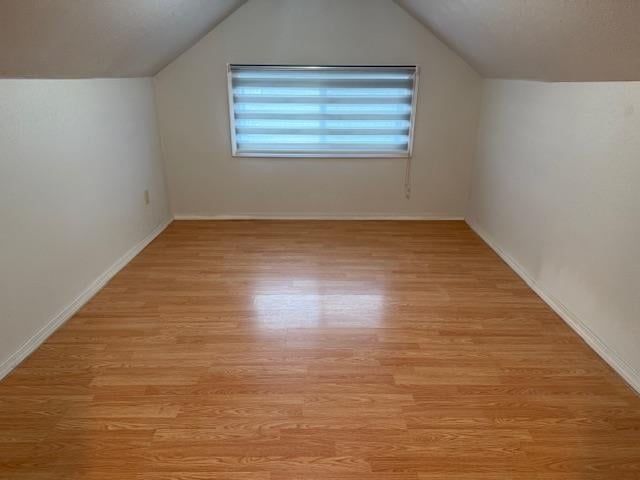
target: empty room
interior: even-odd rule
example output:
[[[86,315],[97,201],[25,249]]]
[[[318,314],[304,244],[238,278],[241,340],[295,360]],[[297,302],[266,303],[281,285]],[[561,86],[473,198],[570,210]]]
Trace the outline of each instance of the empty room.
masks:
[[[0,0],[0,480],[640,480],[640,0]]]

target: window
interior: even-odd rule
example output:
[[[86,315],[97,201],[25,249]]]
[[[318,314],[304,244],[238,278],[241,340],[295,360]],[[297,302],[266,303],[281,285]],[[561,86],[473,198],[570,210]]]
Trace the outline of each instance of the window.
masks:
[[[415,118],[418,75],[417,67],[350,67],[229,65],[228,76],[232,152],[234,156],[270,157],[409,157],[411,153]]]

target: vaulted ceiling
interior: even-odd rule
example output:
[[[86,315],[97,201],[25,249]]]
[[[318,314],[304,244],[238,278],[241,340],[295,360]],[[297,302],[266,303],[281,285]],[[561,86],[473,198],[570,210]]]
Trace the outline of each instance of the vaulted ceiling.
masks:
[[[246,0],[0,0],[0,77],[78,78],[85,77],[129,77],[153,75],[213,28]]]
[[[395,0],[466,60],[484,77],[534,79],[553,81],[640,80],[640,0]]]
[[[460,55],[485,77],[533,79],[562,81],[640,80],[640,0],[395,0]],[[147,76],[155,74],[198,40],[247,0],[0,0],[0,77],[66,78]]]

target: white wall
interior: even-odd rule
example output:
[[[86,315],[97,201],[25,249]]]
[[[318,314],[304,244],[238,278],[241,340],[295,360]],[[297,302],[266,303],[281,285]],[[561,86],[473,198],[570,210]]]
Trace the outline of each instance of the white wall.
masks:
[[[640,82],[612,83],[544,83],[517,81],[485,81],[476,166],[474,171],[469,221],[520,268],[543,294],[562,310],[597,350],[640,390],[640,211]]]
[[[473,70],[402,9],[389,0],[252,0],[238,10],[201,41],[158,74],[155,80],[160,129],[167,168],[172,207],[177,215],[404,215],[463,216],[467,202],[480,96],[481,80]],[[226,63],[338,64],[417,64],[422,67],[413,164],[412,197],[409,201],[404,196],[405,161],[401,159],[252,159],[231,157],[229,132]]]
[[[150,79],[123,80],[0,80],[0,379],[25,351],[18,352],[23,345],[54,320],[104,272],[169,216],[156,124],[152,83]],[[151,204],[145,205],[144,189],[150,190]]]

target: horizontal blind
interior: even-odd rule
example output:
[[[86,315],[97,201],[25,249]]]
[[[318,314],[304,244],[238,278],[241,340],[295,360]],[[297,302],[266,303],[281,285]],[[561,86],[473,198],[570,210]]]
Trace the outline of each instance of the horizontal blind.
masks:
[[[416,67],[302,67],[231,65],[229,69],[230,109],[234,154],[252,156],[268,155],[299,156],[408,156],[410,151],[416,82]]]

